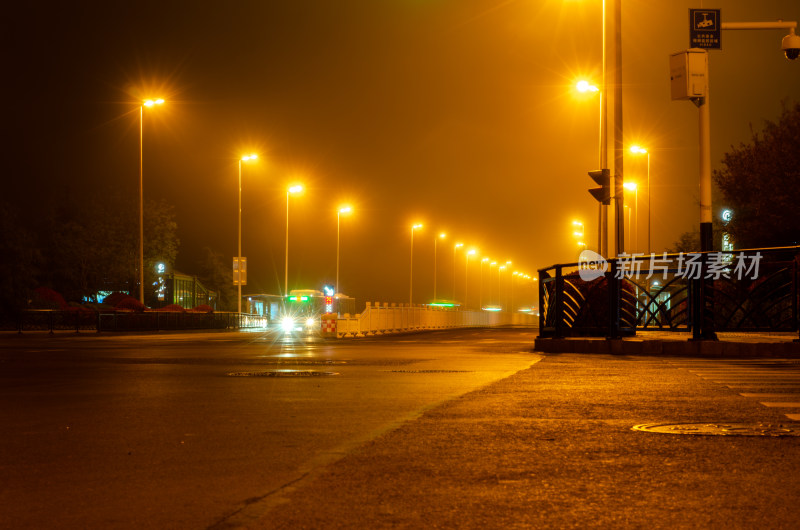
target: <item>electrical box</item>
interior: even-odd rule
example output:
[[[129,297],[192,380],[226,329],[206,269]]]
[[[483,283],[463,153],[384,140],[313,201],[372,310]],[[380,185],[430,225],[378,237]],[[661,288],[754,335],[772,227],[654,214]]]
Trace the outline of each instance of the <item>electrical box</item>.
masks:
[[[671,96],[672,100],[688,100],[705,97],[708,90],[708,55],[706,50],[694,48],[670,55],[670,68]]]

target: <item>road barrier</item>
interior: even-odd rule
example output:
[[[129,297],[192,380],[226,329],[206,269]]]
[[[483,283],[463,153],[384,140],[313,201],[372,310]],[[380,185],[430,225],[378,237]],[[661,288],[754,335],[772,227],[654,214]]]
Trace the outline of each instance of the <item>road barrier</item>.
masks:
[[[353,337],[428,330],[470,327],[489,327],[510,325],[535,326],[538,320],[532,314],[461,310],[424,306],[414,306],[402,304],[376,303],[367,302],[365,310],[359,314],[353,315],[345,314],[336,319],[336,337]]]

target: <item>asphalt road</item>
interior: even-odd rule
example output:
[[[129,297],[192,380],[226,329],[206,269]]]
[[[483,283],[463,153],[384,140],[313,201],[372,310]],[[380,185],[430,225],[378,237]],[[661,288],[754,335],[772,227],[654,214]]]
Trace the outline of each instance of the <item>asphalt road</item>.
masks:
[[[284,341],[272,333],[208,333],[122,336],[11,334],[0,335],[0,528],[203,528],[233,524],[247,507],[258,506],[261,514],[272,494],[311,476],[366,443],[441,404],[533,365],[540,357],[530,353],[534,332],[517,330],[463,330],[346,341]],[[272,370],[312,371],[318,375],[266,376]]]

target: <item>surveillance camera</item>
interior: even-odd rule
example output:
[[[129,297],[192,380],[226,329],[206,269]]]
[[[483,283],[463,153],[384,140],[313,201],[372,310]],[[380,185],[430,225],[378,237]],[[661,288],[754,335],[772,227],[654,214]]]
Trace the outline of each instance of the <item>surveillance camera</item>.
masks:
[[[785,36],[782,40],[782,49],[787,59],[792,60],[797,59],[800,54],[800,36],[795,35],[794,30],[790,34]]]

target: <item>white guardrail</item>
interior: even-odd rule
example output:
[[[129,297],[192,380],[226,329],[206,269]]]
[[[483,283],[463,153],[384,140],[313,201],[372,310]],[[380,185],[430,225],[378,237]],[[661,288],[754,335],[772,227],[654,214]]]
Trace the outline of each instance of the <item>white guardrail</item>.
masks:
[[[538,325],[538,317],[530,314],[498,312],[452,310],[452,309],[367,302],[365,310],[361,314],[340,316],[332,315],[323,317],[322,330],[324,335],[342,337],[353,337],[415,331],[468,327],[487,327],[511,325],[534,326]]]

